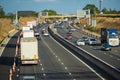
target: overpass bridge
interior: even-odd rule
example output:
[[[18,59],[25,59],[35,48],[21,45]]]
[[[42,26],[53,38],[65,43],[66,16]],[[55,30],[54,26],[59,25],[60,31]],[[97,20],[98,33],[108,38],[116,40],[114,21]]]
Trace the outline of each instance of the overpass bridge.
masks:
[[[54,18],[52,19],[57,18],[61,18],[59,19],[64,20],[66,18],[76,18],[78,16],[74,15],[52,15],[50,16],[40,16],[40,19],[43,21],[47,20],[45,19],[49,19]]]
[[[75,15],[53,15],[49,16],[41,16],[41,18],[67,18],[78,17]]]

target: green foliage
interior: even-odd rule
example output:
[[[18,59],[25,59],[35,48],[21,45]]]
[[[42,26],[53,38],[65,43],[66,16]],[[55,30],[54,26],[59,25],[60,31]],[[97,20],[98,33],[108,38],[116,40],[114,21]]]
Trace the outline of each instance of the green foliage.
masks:
[[[41,12],[48,12],[48,15],[57,15],[57,12],[53,10],[48,10],[46,9]]]
[[[103,8],[102,12],[105,14],[109,13],[107,12],[109,11],[105,8]]]
[[[104,14],[120,14],[120,11],[118,11],[114,9],[112,11],[111,7],[108,11],[106,8],[103,8],[102,11]]]
[[[5,16],[5,13],[1,5],[0,7],[0,18]]]
[[[92,14],[97,13],[99,13],[99,11],[97,7],[93,4],[88,4],[82,9],[85,10],[91,9],[90,10],[91,15]]]
[[[77,22],[76,25],[77,26],[81,25]]]

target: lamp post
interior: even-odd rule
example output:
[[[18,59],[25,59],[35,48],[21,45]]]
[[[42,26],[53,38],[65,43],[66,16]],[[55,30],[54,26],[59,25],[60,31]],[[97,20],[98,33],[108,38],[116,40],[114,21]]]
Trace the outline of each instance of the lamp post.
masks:
[[[102,7],[101,9],[102,3],[103,0],[99,0],[99,10],[101,14],[102,10],[101,12]]]

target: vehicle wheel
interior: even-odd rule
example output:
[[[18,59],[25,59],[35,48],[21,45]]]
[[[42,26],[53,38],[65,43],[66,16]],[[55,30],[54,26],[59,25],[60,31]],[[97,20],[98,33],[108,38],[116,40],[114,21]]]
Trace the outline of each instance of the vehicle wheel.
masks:
[[[111,52],[111,49],[110,50]]]

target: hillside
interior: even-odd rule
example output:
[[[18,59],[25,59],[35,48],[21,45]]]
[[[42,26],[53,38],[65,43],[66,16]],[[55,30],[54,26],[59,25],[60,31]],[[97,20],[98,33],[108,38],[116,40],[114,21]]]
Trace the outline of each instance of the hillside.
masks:
[[[103,28],[101,27],[110,28],[115,28],[119,30],[120,33],[120,18],[113,17],[115,18],[109,17],[97,17],[96,20],[96,24],[97,24],[95,28],[98,29]],[[87,25],[88,24],[87,19],[83,18],[79,20],[82,22],[80,22],[80,26],[83,27],[85,23]],[[91,25],[91,27],[92,27],[92,26]]]
[[[8,36],[10,30],[14,29],[15,27],[11,24],[11,22],[12,24],[11,19],[4,18],[0,18],[0,42],[7,36]]]
[[[8,36],[9,32],[10,31],[15,28],[16,28],[16,27],[12,25],[12,23],[11,19],[5,18],[0,18],[0,42],[6,37]],[[27,21],[31,21],[37,19],[34,17],[20,17],[19,20],[20,27],[25,26],[26,26]]]
[[[27,21],[31,21],[36,20],[36,17],[20,17],[19,20],[20,27],[25,26],[27,25]]]

